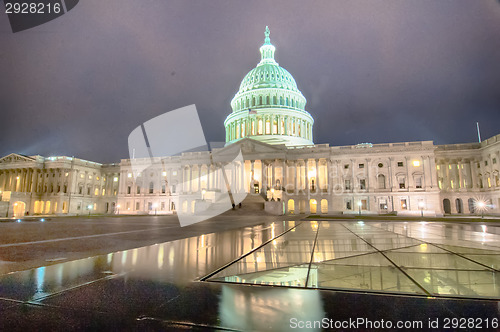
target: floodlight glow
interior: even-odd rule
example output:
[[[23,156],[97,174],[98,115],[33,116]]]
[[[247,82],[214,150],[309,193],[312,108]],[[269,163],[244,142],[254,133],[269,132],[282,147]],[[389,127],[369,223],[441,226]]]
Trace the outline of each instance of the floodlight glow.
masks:
[[[21,221],[21,219],[19,219],[18,218],[17,223],[20,223]]]
[[[44,222],[46,220],[43,218],[39,220],[42,222]]]
[[[418,160],[414,160],[413,163],[414,168],[415,167],[419,167],[420,165],[420,161]]]

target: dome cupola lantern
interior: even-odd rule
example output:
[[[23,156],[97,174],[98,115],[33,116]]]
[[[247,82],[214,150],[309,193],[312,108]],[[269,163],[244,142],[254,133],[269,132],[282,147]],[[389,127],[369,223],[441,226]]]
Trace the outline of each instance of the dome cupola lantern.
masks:
[[[305,110],[306,100],[298,88],[294,79],[288,71],[280,66],[274,59],[275,49],[270,40],[270,30],[266,25],[264,44],[260,47],[261,61],[242,80],[239,90],[231,101],[232,112],[226,119],[224,123],[226,131],[226,145],[233,143],[243,138],[247,137],[271,144],[284,144],[289,146],[313,144],[312,130],[314,121],[310,114]]]

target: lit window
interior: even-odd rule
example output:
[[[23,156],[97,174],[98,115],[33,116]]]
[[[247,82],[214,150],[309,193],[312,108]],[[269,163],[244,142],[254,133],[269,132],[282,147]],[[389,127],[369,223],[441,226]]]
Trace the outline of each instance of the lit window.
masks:
[[[89,180],[92,179],[92,175],[89,175]]]
[[[418,160],[414,160],[413,163],[414,168],[415,167],[419,167],[420,165],[420,161]]]
[[[95,188],[94,195],[96,195],[96,197],[99,193],[99,189],[97,188]]]
[[[96,180],[99,181],[100,177],[98,176],[97,175]]]
[[[102,196],[106,195],[105,194],[105,188],[103,188],[102,191]]]
[[[422,187],[422,179],[421,177],[417,177],[415,180],[416,187],[417,189],[421,189]]]
[[[451,165],[448,165],[448,169],[451,170]]]
[[[403,210],[407,210],[407,203],[406,199],[401,199],[401,209]]]
[[[132,173],[128,173],[127,176],[129,178],[133,177],[132,176]]]
[[[114,177],[113,181],[116,182],[118,181],[118,177]]]
[[[436,166],[437,170],[440,170],[440,166],[438,165]]]
[[[66,178],[69,174],[67,171],[65,174]]]
[[[162,176],[166,176],[167,174],[166,170],[165,172],[164,170],[162,173]]]
[[[80,174],[80,178],[84,179],[82,178],[84,178],[84,174],[82,174],[84,173]]]
[[[399,183],[399,188],[401,189],[405,189],[405,179],[404,177],[400,177],[398,180],[400,181],[398,181]]]

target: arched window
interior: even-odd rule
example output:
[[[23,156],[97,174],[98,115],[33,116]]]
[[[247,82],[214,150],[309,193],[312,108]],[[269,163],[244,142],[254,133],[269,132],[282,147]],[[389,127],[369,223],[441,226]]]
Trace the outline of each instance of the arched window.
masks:
[[[311,199],[310,202],[310,213],[315,214],[317,213],[317,201],[315,199]]]
[[[294,214],[295,212],[294,204],[294,200],[293,199],[289,199],[288,202],[288,211],[290,214]]]
[[[386,189],[386,182],[385,175],[381,174],[380,173],[377,177],[378,183],[378,189]]]
[[[451,214],[451,207],[450,200],[448,199],[444,199],[443,201],[443,205],[444,213],[447,214]]]
[[[149,194],[153,194],[154,190],[154,183],[152,182],[150,182],[149,187]]]
[[[327,214],[328,212],[328,201],[326,199],[322,199],[321,202],[321,213],[323,214]]]

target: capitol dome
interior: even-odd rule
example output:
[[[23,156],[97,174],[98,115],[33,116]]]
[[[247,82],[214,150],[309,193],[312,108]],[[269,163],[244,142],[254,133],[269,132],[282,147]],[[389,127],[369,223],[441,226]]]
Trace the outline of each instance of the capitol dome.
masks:
[[[243,138],[248,137],[271,144],[302,145],[308,145],[313,144],[312,137],[313,117],[305,110],[306,100],[298,88],[293,76],[285,69],[281,67],[274,59],[275,47],[271,44],[269,28],[266,27],[264,44],[260,47],[261,59],[257,66],[248,73],[241,82],[239,90],[231,101],[232,112],[226,119],[224,123],[226,130],[226,145],[233,143]]]

